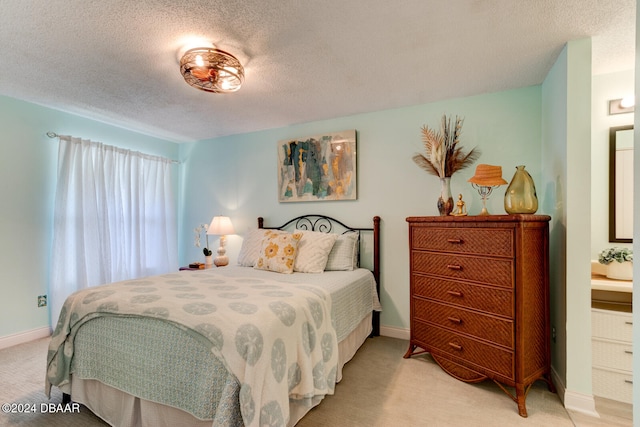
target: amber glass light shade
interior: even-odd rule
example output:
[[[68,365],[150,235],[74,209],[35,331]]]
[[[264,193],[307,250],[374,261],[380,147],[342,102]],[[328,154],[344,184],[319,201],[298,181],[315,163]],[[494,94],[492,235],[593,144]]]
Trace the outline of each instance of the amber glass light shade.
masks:
[[[238,59],[229,53],[219,49],[207,47],[205,48],[196,48],[188,50],[181,59],[180,64],[180,70],[183,77],[188,84],[198,89],[215,93],[226,93],[238,91],[244,81],[244,68]]]

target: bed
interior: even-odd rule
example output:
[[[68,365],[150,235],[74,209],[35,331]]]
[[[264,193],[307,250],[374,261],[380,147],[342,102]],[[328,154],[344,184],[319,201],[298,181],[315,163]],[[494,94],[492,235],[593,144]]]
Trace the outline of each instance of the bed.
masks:
[[[109,284],[79,291],[69,296],[63,307],[49,346],[45,390],[48,396],[52,386],[58,387],[67,399],[83,404],[112,426],[293,426],[327,395],[333,394],[336,383],[342,379],[342,369],[368,337],[379,334],[380,259],[379,254],[380,218],[375,216],[371,227],[351,227],[333,218],[322,215],[305,215],[293,219],[278,227],[265,226],[263,218],[258,218],[258,227],[245,235],[236,266],[193,271],[184,271]]]

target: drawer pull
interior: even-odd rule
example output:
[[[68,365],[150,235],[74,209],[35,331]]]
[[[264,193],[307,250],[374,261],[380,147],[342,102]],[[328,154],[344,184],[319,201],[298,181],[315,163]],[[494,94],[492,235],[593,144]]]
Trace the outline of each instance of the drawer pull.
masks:
[[[452,323],[461,324],[462,322],[462,320],[458,318],[452,317],[448,317],[448,320],[452,322]]]
[[[633,322],[631,321],[625,321],[625,324],[629,325],[633,325]]]
[[[458,271],[462,270],[462,266],[458,265],[454,265],[448,264],[447,267],[448,268],[452,270],[456,270]]]
[[[627,354],[633,354],[633,351],[629,350],[628,350],[623,351]]]
[[[455,239],[449,238],[451,239],[447,239],[448,242],[454,244],[459,244],[463,243],[462,239]]]
[[[462,346],[458,344],[451,342],[449,342],[449,346],[455,349],[455,350],[462,351]]]
[[[447,294],[457,297],[461,297],[463,296],[462,292],[458,291],[452,291],[450,290],[446,292],[449,293]]]
[[[624,383],[633,384],[633,382],[634,381],[630,380],[625,379],[624,381],[626,382]]]

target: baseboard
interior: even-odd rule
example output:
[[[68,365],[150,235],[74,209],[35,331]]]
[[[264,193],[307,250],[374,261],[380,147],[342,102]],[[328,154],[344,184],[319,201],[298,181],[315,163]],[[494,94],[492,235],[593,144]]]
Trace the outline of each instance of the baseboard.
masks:
[[[564,384],[561,380],[556,371],[552,368],[552,379],[557,390],[558,395],[563,403],[564,407],[568,410],[579,412],[592,417],[601,418],[595,408],[595,400],[593,395],[587,395],[580,393],[567,390]]]
[[[551,379],[556,389],[557,393],[558,396],[563,404],[564,406],[564,396],[566,388],[563,381],[558,374],[556,370],[555,370],[553,366],[551,366]]]
[[[399,328],[386,326],[380,326],[380,335],[388,337],[401,339],[406,340],[410,340],[410,330],[408,329]]]
[[[600,417],[598,413],[595,408],[595,401],[593,395],[585,395],[577,392],[565,391],[564,396],[564,405],[566,409],[578,412],[594,417],[598,418]]]
[[[3,349],[28,342],[38,339],[47,337],[51,335],[50,326],[39,328],[11,335],[0,337],[0,349]]]
[[[556,388],[558,396],[566,409],[582,413],[590,416],[599,418],[600,417],[595,408],[595,400],[593,395],[586,395],[579,393],[565,390],[567,389],[563,381],[558,374],[552,365],[551,372],[552,380]]]

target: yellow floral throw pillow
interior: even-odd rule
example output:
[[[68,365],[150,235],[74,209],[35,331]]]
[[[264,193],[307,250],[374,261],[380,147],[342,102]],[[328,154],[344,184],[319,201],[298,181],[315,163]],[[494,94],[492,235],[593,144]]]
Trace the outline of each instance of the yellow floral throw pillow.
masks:
[[[267,230],[264,235],[259,256],[254,266],[255,269],[271,271],[290,274],[292,273],[297,252],[299,242],[302,237],[302,233],[298,232],[290,233],[281,231]]]

